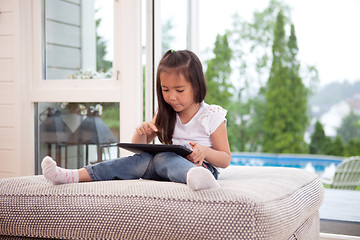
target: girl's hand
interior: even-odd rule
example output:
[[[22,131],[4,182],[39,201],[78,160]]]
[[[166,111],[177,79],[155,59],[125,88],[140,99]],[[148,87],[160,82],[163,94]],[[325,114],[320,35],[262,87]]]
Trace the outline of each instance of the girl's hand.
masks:
[[[149,122],[143,122],[137,129],[136,127],[136,131],[139,135],[143,135],[150,136],[157,132],[158,132],[158,130],[155,125],[152,121],[147,121]]]
[[[189,143],[193,149],[193,152],[187,156],[187,159],[191,162],[198,166],[201,166],[204,160],[206,155],[205,153],[206,147],[203,146],[195,142],[191,142]]]
[[[157,135],[158,130],[156,126],[155,125],[155,121],[156,117],[155,115],[152,121],[144,122],[138,127],[136,129],[131,141],[133,143],[149,143],[154,140],[154,139]]]

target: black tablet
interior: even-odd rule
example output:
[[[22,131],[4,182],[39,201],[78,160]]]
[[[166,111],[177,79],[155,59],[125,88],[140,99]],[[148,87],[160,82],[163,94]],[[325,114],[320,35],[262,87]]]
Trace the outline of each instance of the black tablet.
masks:
[[[161,152],[173,152],[181,156],[185,157],[193,152],[192,151],[192,150],[184,146],[180,145],[173,145],[153,144],[144,144],[124,143],[118,143],[117,146],[135,153],[146,152],[151,154],[155,154]]]

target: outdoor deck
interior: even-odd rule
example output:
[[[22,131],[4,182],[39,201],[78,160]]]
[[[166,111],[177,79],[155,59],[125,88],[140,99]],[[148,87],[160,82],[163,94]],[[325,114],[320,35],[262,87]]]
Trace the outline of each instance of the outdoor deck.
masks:
[[[320,232],[325,233],[339,234],[355,236],[360,236],[360,191],[337,190],[333,189],[325,189],[325,196],[324,201],[320,209]]]

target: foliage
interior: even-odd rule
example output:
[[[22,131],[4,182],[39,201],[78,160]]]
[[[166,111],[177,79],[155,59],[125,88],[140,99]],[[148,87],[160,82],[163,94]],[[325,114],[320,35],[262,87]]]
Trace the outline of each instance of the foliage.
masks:
[[[360,116],[356,114],[355,114],[353,110],[351,110],[349,114],[343,119],[340,127],[337,131],[337,135],[341,137],[344,142],[347,143],[352,139],[356,140],[360,140]]]
[[[320,121],[316,121],[315,125],[315,129],[312,135],[311,136],[311,141],[309,145],[309,150],[310,154],[324,154],[326,147],[326,137],[325,132],[323,126]]]
[[[106,104],[103,110],[102,118],[103,120],[110,129],[115,130],[115,132],[119,132],[120,120],[119,107],[119,103],[110,103]],[[116,135],[118,135],[117,133]]]
[[[205,77],[207,81],[207,86],[208,90],[206,98],[206,102],[210,104],[216,104],[221,106],[225,108],[228,108],[230,104],[233,90],[233,87],[230,81],[229,77],[231,72],[231,68],[230,63],[232,56],[232,51],[229,47],[227,36],[227,34],[222,35],[217,35],[213,52],[214,52],[215,56],[214,58],[207,61],[207,68],[205,73]]]
[[[296,59],[298,50],[295,33],[294,26],[291,26],[291,34],[288,42],[286,42],[284,17],[281,10],[278,15],[274,33],[273,58],[269,79],[265,88],[266,106],[265,117],[263,126],[264,130],[264,134],[263,151],[267,152],[284,153],[300,153],[305,151],[304,135],[307,124],[307,93],[298,72],[299,68],[299,64]]]
[[[262,11],[256,11],[254,12],[252,21],[247,21],[235,14],[233,18],[233,30],[230,32],[231,46],[234,52],[234,65],[238,68],[237,85],[248,88],[255,85],[255,89],[248,89],[249,93],[253,95],[262,87],[264,86],[268,78],[272,62],[272,46],[274,39],[274,28],[276,21],[276,15],[281,9],[286,17],[284,19],[285,23],[289,23],[290,7],[278,0],[270,0],[269,5]]]
[[[105,60],[105,56],[107,53],[106,46],[107,48],[107,41],[103,40],[101,36],[98,35],[98,31],[97,30],[101,22],[101,18],[97,19],[96,20],[96,60],[97,68],[96,66],[97,71],[101,72],[105,72],[109,71],[112,67],[112,62],[107,60]]]
[[[229,138],[232,150],[241,151],[260,151],[262,142],[263,134],[262,128],[263,124],[265,107],[264,84],[269,75],[271,64],[271,45],[273,41],[273,31],[277,12],[282,9],[289,14],[289,7],[277,0],[271,0],[268,6],[262,12],[255,11],[253,17],[253,21],[246,21],[236,14],[233,19],[233,29],[228,33],[229,37],[229,44],[233,52],[233,60],[232,64],[233,68],[232,80],[235,89],[233,101],[229,110],[228,116],[233,115],[239,128],[234,130],[240,135]]]
[[[340,156],[344,156],[345,154],[345,148],[343,140],[338,136],[337,135],[333,142],[329,137],[329,145],[326,150],[325,153],[325,154],[329,155]]]
[[[243,110],[241,102],[233,101],[233,96],[234,88],[230,82],[231,67],[230,64],[232,57],[232,51],[229,46],[227,33],[223,35],[217,35],[215,46],[213,52],[215,56],[214,58],[207,61],[207,68],[205,74],[207,82],[207,95],[205,101],[210,104],[217,104],[228,110],[227,121],[228,134],[231,150],[236,151],[243,150],[237,146],[243,144],[243,131],[246,130],[242,126],[243,121],[241,111]]]
[[[360,140],[354,139],[350,139],[346,147],[346,151],[345,152],[346,156],[350,157],[351,156],[360,156]]]

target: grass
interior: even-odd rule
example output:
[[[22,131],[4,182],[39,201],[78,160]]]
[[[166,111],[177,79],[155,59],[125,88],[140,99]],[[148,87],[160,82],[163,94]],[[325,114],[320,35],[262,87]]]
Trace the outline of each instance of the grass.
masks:
[[[360,191],[360,185],[356,187],[354,191]],[[331,188],[326,184],[323,184],[324,188],[329,189]]]

